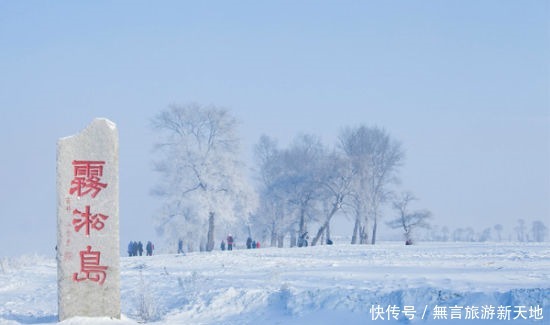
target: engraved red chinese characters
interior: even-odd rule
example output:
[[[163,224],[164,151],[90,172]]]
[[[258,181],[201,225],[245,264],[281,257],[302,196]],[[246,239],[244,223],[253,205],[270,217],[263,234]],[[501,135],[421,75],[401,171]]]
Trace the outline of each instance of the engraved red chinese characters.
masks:
[[[74,160],[72,163],[74,167],[74,177],[71,183],[71,187],[69,191],[71,195],[75,194],[79,197],[86,195],[90,193],[91,197],[95,198],[102,189],[106,188],[108,184],[100,182],[101,178],[103,175],[103,166],[106,161],[84,161]]]
[[[84,227],[86,236],[90,235],[90,227],[98,231],[104,228],[103,220],[106,220],[109,216],[98,213],[96,214],[90,214],[90,205],[86,205],[84,213],[76,209],[73,211],[73,215],[76,215],[72,222],[75,231],[78,232]]]
[[[73,273],[73,280],[79,282],[86,280],[97,282],[101,285],[103,284],[106,278],[106,273],[105,271],[109,268],[106,266],[100,266],[100,258],[101,252],[97,251],[92,251],[91,246],[87,246],[87,249],[84,251],[80,251],[81,266],[80,273]]]

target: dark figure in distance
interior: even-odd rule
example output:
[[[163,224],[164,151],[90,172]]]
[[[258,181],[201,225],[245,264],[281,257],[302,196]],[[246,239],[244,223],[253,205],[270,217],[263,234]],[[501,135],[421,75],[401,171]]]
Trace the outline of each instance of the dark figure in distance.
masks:
[[[308,232],[305,232],[299,237],[297,245],[299,246],[297,247],[307,247],[308,245]]]
[[[143,252],[143,245],[141,241],[139,241],[137,245],[137,251],[139,254],[139,256],[142,256]]]
[[[178,254],[182,253],[180,254],[183,254],[184,253],[183,248],[183,241],[180,239],[178,242]]]
[[[133,241],[130,241],[128,245],[128,254],[131,258],[133,255]]]
[[[228,251],[232,251],[234,242],[233,238],[231,234],[230,233],[227,237],[227,249]]]
[[[146,254],[147,256],[151,256],[153,255],[154,245],[150,242],[152,241],[148,241],[146,247]]]

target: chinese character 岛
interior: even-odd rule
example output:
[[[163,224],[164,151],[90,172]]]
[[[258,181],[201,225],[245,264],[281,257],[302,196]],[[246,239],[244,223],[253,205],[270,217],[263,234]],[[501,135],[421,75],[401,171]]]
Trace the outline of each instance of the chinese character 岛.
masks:
[[[106,278],[106,273],[105,271],[109,268],[106,266],[100,266],[100,256],[101,252],[97,251],[91,251],[91,246],[87,246],[87,249],[84,251],[80,251],[81,267],[80,272],[83,276],[79,278],[79,273],[73,273],[73,280],[79,282],[86,280],[97,282],[101,285],[103,284]]]
[[[80,197],[89,193],[93,199],[102,189],[106,188],[108,184],[100,182],[100,179],[103,174],[103,166],[106,161],[80,161],[74,160],[72,163],[74,167],[74,175],[69,192],[72,195],[76,193],[78,197]]]

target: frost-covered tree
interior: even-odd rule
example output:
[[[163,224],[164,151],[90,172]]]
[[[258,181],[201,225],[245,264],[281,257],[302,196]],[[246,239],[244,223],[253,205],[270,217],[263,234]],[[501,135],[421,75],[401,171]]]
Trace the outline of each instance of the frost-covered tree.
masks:
[[[527,241],[526,231],[526,227],[525,220],[521,219],[518,219],[518,223],[516,227],[513,229],[516,231],[517,239],[520,243],[521,242]]]
[[[491,228],[485,228],[481,233],[479,236],[478,240],[479,242],[483,242],[490,241],[492,237],[491,232]]]
[[[413,233],[420,228],[429,228],[427,221],[431,216],[430,212],[426,210],[418,211],[409,211],[409,205],[412,201],[417,200],[410,192],[401,193],[401,196],[393,202],[393,209],[397,211],[398,216],[393,220],[387,223],[390,228],[403,228],[406,245],[413,245]]]
[[[321,166],[319,170],[321,174],[320,181],[320,187],[323,205],[323,216],[321,225],[312,241],[312,246],[315,246],[324,233],[326,233],[326,241],[330,240],[330,224],[332,219],[342,208],[345,201],[351,193],[352,189],[353,173],[349,160],[344,157],[340,154],[336,152],[332,152],[331,154],[325,155],[321,161]]]
[[[297,214],[296,217],[298,235],[306,232],[308,223],[314,219],[320,213],[316,210],[318,201],[324,193],[321,188],[322,161],[325,154],[325,149],[319,138],[311,135],[299,135],[288,149],[283,151],[284,170],[282,176],[279,180],[280,184],[286,192],[290,204],[293,205]]]
[[[347,158],[335,151],[324,156],[320,162],[321,166],[319,169],[320,173],[320,194],[323,210],[321,221],[321,225],[315,236],[311,242],[311,246],[315,246],[321,237],[326,233],[326,239],[330,240],[330,223],[337,212],[341,210],[352,191],[353,171]]]
[[[448,227],[447,226],[443,226],[441,230],[441,238],[440,240],[445,242],[449,240],[450,236],[450,231]]]
[[[471,227],[466,227],[464,231],[464,241],[470,242],[474,242],[475,236],[475,232],[473,228]]]
[[[190,247],[195,243],[203,243],[206,250],[211,251],[214,247],[214,237],[235,228],[237,223],[244,223],[254,207],[254,194],[244,176],[244,165],[239,159],[239,140],[237,136],[237,122],[227,110],[212,106],[202,106],[194,103],[182,106],[172,106],[162,111],[151,121],[159,136],[159,141],[156,146],[157,157],[155,166],[161,177],[159,184],[153,192],[163,198],[164,204],[161,212],[156,216],[157,230],[170,241],[176,241],[180,238],[187,242]]]
[[[353,187],[355,192],[350,197],[349,203],[353,208],[355,216],[355,221],[352,239],[353,244],[359,242],[366,243],[367,238],[366,227],[371,220],[372,224],[372,231],[371,244],[375,243],[376,239],[378,220],[382,206],[390,196],[391,191],[388,185],[397,182],[397,173],[404,157],[400,142],[395,141],[383,128],[360,126],[355,128],[347,128],[340,134],[340,147],[350,161],[353,170],[354,178]]]
[[[532,223],[531,231],[532,235],[533,241],[537,242],[541,242],[545,241],[545,239],[548,233],[548,229],[545,224],[542,221],[538,220]]]
[[[458,228],[454,230],[452,234],[452,240],[456,242],[457,241],[465,241],[464,236],[465,231],[464,230],[463,228]]]
[[[308,135],[302,135],[297,137],[289,147],[284,149],[278,149],[272,140],[267,137],[263,136],[256,147],[256,155],[260,168],[259,172],[260,178],[260,209],[254,219],[256,224],[260,224],[271,233],[271,244],[278,242],[278,246],[282,245],[281,241],[287,233],[291,233],[291,247],[295,241],[296,231],[300,234],[306,232],[308,223],[318,215],[319,202],[323,193],[321,186],[321,170],[325,149],[318,138]]]
[[[259,188],[259,206],[251,221],[254,227],[269,238],[272,247],[277,246],[282,248],[284,236],[289,230],[294,221],[292,217],[292,208],[289,204],[285,189],[281,184],[279,180],[282,176],[285,168],[282,153],[275,140],[263,134],[255,147],[255,155],[257,163],[259,167],[257,172]]]
[[[426,230],[427,234],[426,239],[432,241],[439,241],[444,242],[449,241],[450,235],[450,231],[448,227],[446,226],[431,225],[428,230],[427,228]]]
[[[497,234],[497,239],[499,242],[502,240],[502,236],[503,226],[501,224],[497,224],[493,227]]]

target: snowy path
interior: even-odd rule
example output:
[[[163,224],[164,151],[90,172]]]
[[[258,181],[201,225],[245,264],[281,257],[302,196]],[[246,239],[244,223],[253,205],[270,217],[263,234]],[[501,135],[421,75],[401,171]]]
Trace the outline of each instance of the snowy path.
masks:
[[[545,322],[550,318],[550,243],[535,244],[506,243],[427,243],[407,247],[397,243],[383,243],[375,246],[360,246],[342,245],[286,249],[237,250],[230,252],[193,253],[186,256],[172,255],[126,258],[122,258],[122,303],[123,321],[80,319],[67,320],[64,324],[98,323],[117,324],[147,321],[162,324],[305,324],[313,322],[320,324],[344,323],[349,324],[373,323],[371,307],[408,306],[416,311],[416,317],[411,323],[434,323],[434,306],[510,306],[541,307],[542,315],[526,313],[527,319],[519,318],[510,322],[514,324]],[[57,318],[56,266],[54,260],[39,257],[21,258],[11,260],[3,259],[0,271],[0,324],[22,324],[55,323]],[[479,324],[502,323],[494,316],[493,320],[478,320]],[[398,318],[400,323],[409,321],[401,312]],[[528,316],[543,316],[543,320],[536,321]],[[389,323],[378,318],[374,323]],[[462,309],[462,319],[467,316]]]

